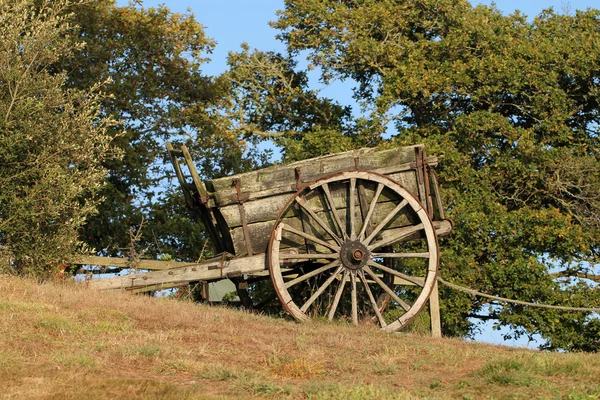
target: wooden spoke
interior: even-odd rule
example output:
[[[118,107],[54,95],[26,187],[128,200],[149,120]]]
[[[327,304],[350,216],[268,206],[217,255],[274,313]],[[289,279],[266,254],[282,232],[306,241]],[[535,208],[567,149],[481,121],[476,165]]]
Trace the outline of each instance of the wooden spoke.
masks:
[[[340,264],[340,260],[334,260],[326,265],[307,273],[296,278],[289,282],[285,283],[284,287],[289,288],[314,276],[319,274]]]
[[[303,260],[308,260],[331,259],[337,259],[340,257],[339,253],[331,253],[323,254],[317,253],[313,254],[297,253],[296,254],[290,253],[280,253],[280,260],[288,260],[292,259]]]
[[[351,278],[351,282],[352,286],[351,297],[352,317],[352,321],[354,325],[358,325],[358,313],[357,294],[357,290],[356,277],[354,273],[350,273]]]
[[[363,240],[367,229],[370,222],[371,217],[373,213],[378,199],[384,187],[383,183],[378,183],[376,191],[373,198],[370,203],[367,215],[365,216],[361,230],[358,236],[358,240]]]
[[[387,325],[380,312],[379,307],[371,291],[367,280],[365,276],[363,271],[360,271],[359,276],[363,283],[371,304],[376,315],[379,321],[381,327],[385,327]]]
[[[410,226],[403,228],[399,229],[387,238],[385,238],[378,242],[372,244],[372,245],[368,246],[369,250],[373,250],[379,248],[398,242],[411,234],[423,229],[423,224],[417,224],[419,225]]]
[[[346,270],[343,275],[341,279],[341,281],[336,292],[333,303],[332,304],[328,314],[328,320],[332,320],[334,316],[340,300],[345,286],[348,275],[348,271]]]
[[[307,202],[301,197],[297,197],[296,200],[297,202],[315,221],[319,225],[339,244],[341,245],[342,241],[336,234],[332,232],[330,228],[327,225],[313,210],[309,208]]]
[[[320,316],[329,319],[344,318],[357,325],[363,311],[377,321],[385,332],[393,332],[407,325],[426,304],[435,284],[439,259],[437,233],[431,219],[414,193],[392,179],[373,171],[352,170],[328,174],[301,188],[291,197],[274,222],[266,255],[270,276],[276,293],[284,309],[298,321],[304,321]],[[410,269],[397,271],[393,260],[412,259],[419,262],[426,273],[424,277]],[[379,296],[396,305],[401,315],[392,320],[385,320]],[[412,249],[395,250],[394,244],[411,239],[419,243]],[[353,264],[352,257],[361,258],[356,249],[370,253],[364,264]],[[410,298],[403,295],[404,285],[410,285]],[[370,193],[360,196],[362,187],[367,187]],[[304,251],[305,241],[312,247],[310,251]],[[301,214],[292,212],[300,210]]]
[[[330,208],[338,229],[342,238],[347,239],[347,235],[342,223],[331,194],[327,182],[321,186],[324,193],[327,201]]]
[[[350,232],[350,236],[351,241],[356,239],[355,232],[355,215],[356,183],[356,178],[350,178],[349,201],[349,208],[348,212],[349,214]]]
[[[329,248],[337,252],[340,250],[340,247],[333,245],[305,232],[298,230],[286,224],[280,224],[282,229],[295,234],[309,240],[313,242]]]
[[[421,279],[407,275],[403,273],[393,269],[371,260],[369,260],[368,265],[375,267],[381,270],[389,273],[397,277],[401,278],[418,286],[422,287],[424,286],[423,279]]]
[[[422,252],[424,253],[372,253],[371,258],[428,258],[430,257],[430,253],[426,252]]]
[[[323,292],[333,281],[339,274],[342,271],[343,267],[339,266],[333,274],[320,286],[317,290],[307,301],[300,309],[304,314],[307,310],[313,303]]]
[[[393,300],[397,302],[406,312],[411,308],[411,306],[398,297],[372,270],[367,266],[365,266],[364,269],[371,277],[374,281],[378,283],[381,288],[389,295],[391,296]]]
[[[384,220],[380,222],[370,235],[365,239],[363,243],[367,246],[377,234],[396,216],[408,203],[408,202],[405,198],[402,202],[397,205],[393,211],[384,218]]]

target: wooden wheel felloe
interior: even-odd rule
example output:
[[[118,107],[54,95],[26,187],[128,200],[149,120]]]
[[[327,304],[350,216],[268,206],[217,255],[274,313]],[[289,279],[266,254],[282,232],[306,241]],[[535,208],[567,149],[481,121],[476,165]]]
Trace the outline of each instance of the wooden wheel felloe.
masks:
[[[281,212],[273,227],[267,254],[267,261],[275,291],[286,311],[299,321],[314,317],[349,320],[356,324],[360,321],[377,321],[384,331],[396,331],[410,322],[426,303],[433,288],[437,275],[439,255],[436,233],[427,212],[415,197],[403,186],[383,175],[365,171],[347,171],[323,177],[303,187],[290,200]],[[383,310],[381,298],[390,297],[389,306]],[[285,252],[290,247],[298,249],[298,253]]]

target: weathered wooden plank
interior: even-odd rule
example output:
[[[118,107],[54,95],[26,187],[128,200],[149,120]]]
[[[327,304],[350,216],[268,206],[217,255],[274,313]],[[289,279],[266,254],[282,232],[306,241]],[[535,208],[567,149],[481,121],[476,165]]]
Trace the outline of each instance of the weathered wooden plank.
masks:
[[[191,264],[187,262],[169,261],[145,260],[144,259],[133,262],[126,258],[93,256],[78,255],[74,257],[73,264],[84,265],[109,266],[123,268],[131,268],[147,270],[164,270],[188,266]]]
[[[318,175],[322,175],[330,172],[354,168],[354,158],[363,156],[369,153],[375,153],[377,149],[371,148],[365,148],[352,151],[322,156],[296,162],[284,165],[275,165],[271,167],[213,180],[206,183],[215,191],[227,190],[230,186],[233,178],[239,179],[242,189],[246,192],[256,192],[256,187],[259,183],[263,184],[263,190],[285,183],[294,183],[296,180],[296,168],[300,168],[302,173],[313,173]]]
[[[192,208],[194,205],[193,197],[192,197],[189,186],[184,176],[180,165],[177,157],[183,155],[182,151],[178,150],[175,150],[170,142],[167,142],[166,145],[169,155],[177,177],[179,181],[188,207]]]
[[[217,179],[207,182],[207,186],[215,192],[230,191],[233,179],[239,179],[241,189],[245,192],[251,193],[283,185],[296,183],[298,170],[303,181],[307,182],[320,176],[339,171],[356,169],[355,158],[359,159],[360,170],[373,170],[404,165],[408,168],[410,164],[415,162],[415,148],[423,148],[420,145],[384,150],[378,150],[373,148],[363,149],[309,159],[284,165],[278,165],[258,170]]]
[[[277,180],[248,183],[241,188],[246,200],[253,200],[265,198],[280,194],[293,193],[296,191],[296,183],[295,170],[290,171],[284,166],[280,166],[281,171],[277,171]],[[212,195],[214,200],[213,205],[223,206],[237,202],[236,192],[231,186],[233,177],[220,179],[229,179],[229,184],[220,186]],[[414,161],[409,163],[397,164],[390,166],[369,168],[369,170],[392,177],[403,172],[410,171],[414,168]],[[326,174],[320,172],[316,173],[311,172],[302,175],[303,182],[310,182]],[[404,185],[416,186],[416,178],[412,175],[409,180],[398,182]],[[431,158],[431,162],[437,162],[437,158]],[[286,172],[285,179],[280,177]],[[333,172],[345,170],[341,168]],[[411,193],[416,193],[416,191],[411,190]],[[210,187],[209,182],[206,187]]]
[[[176,282],[164,283],[153,285],[141,287],[134,289],[127,290],[135,294],[139,293],[143,293],[151,291],[158,291],[175,288],[189,286],[190,282],[185,281],[181,282]]]
[[[218,280],[223,278],[243,275],[262,271],[266,269],[264,254],[250,257],[244,257],[221,261],[221,260],[210,261],[199,264],[189,264],[183,267],[168,270],[151,272],[147,273],[126,275],[112,278],[96,279],[85,281],[89,287],[100,290],[108,290],[125,289],[130,290],[138,288],[159,285],[164,285],[174,283],[181,284],[186,282]]]
[[[431,325],[431,333],[432,337],[440,338],[442,336],[441,329],[440,307],[439,300],[439,296],[437,280],[434,285],[431,293],[429,298],[429,302]]]
[[[432,199],[433,209],[433,219],[438,219],[442,220],[445,219],[445,211],[443,207],[440,190],[439,183],[436,175],[434,171],[430,171],[429,176],[430,184],[431,188],[430,191]]]
[[[259,222],[272,221],[277,218],[291,197],[293,192],[285,194],[275,195],[271,197],[250,201],[244,203],[247,224],[251,224]],[[226,221],[229,228],[232,229],[241,226],[241,220],[237,204],[219,207],[219,210]],[[414,170],[388,176],[392,179],[401,184],[409,191],[413,193],[417,190]],[[345,184],[340,186],[345,190],[340,190],[336,189],[335,185],[330,185],[332,197],[337,209],[344,209],[347,205],[347,193]],[[307,201],[312,210],[318,213],[329,207],[320,192],[315,195],[307,196]],[[376,184],[367,186],[363,186],[366,198],[370,202],[373,196]],[[390,196],[396,198],[396,194],[391,194],[384,190],[378,203],[390,201]]]

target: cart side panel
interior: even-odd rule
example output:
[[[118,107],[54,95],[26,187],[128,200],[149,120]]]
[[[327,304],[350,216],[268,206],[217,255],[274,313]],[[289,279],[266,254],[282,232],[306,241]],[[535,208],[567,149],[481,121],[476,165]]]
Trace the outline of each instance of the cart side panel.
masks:
[[[259,252],[266,252],[271,231],[273,227],[274,221],[270,221],[253,224],[248,226],[252,248]],[[309,229],[306,228],[306,221],[304,226],[300,218],[290,218],[285,220],[286,224],[298,230],[308,230],[313,235],[333,244],[335,244],[323,230],[317,225],[308,221]],[[406,219],[400,219],[390,224],[378,237],[380,239],[384,238],[402,228],[413,224]],[[292,240],[290,239],[286,242],[281,244],[281,249],[290,247],[298,249],[302,252],[305,252],[305,242],[302,238],[298,237]],[[231,230],[233,242],[241,246],[245,246],[244,235],[241,227]],[[384,213],[378,215],[374,215],[373,220],[377,218],[381,221],[384,217]],[[240,247],[240,252],[243,252],[244,248]],[[324,247],[319,251],[325,252]],[[345,217],[343,213],[340,216]],[[388,209],[393,209],[393,206]]]
[[[273,225],[280,213],[299,186],[328,174],[345,170],[361,169],[379,172],[398,182],[423,203],[426,209],[433,202],[428,199],[433,194],[426,171],[428,164],[436,165],[435,157],[425,158],[422,145],[380,151],[365,149],[307,160],[283,166],[279,166],[219,179],[206,184],[209,190],[216,190],[212,194],[215,204],[212,210],[224,240],[228,245],[228,251],[238,256],[266,252],[268,242]],[[287,223],[301,230],[314,232],[319,230],[307,215],[286,215]],[[347,202],[347,194],[331,190],[337,208],[343,216]],[[394,207],[393,203],[376,208],[380,214],[373,215],[373,221],[381,221]],[[356,201],[357,213],[365,212],[365,201],[370,202],[374,192],[367,190],[368,196],[358,196],[360,201]],[[318,214],[322,213],[327,206],[318,199],[313,197],[309,207]],[[395,220],[386,229],[391,230],[412,224],[409,220]],[[299,241],[288,246],[300,248],[304,246],[304,242]],[[390,202],[383,193],[378,203]]]
[[[266,199],[259,199],[252,201],[248,201],[244,203],[246,220],[247,225],[259,222],[274,221],[277,217],[295,191],[291,190],[286,193],[275,195]],[[237,203],[224,206],[218,208],[231,230],[242,225],[239,211]],[[408,190],[412,193],[416,193],[418,189],[416,183],[414,170],[388,175],[392,179],[403,185]],[[313,198],[309,205],[318,212],[320,204],[317,203]],[[339,207],[343,206],[345,199],[338,196],[333,199],[340,201]]]
[[[273,224],[292,196],[292,192],[284,195],[244,203],[246,219],[251,248],[256,252],[265,252]],[[228,221],[230,225],[231,239],[234,245],[235,254],[245,254],[246,245],[244,231],[237,206],[228,206],[220,209],[224,217],[228,217]],[[331,239],[305,212],[297,215],[291,211],[284,215],[286,224],[317,236],[325,240]],[[391,199],[385,190],[378,199],[378,205],[372,218],[374,222],[383,220],[396,206],[395,198]],[[330,185],[331,194],[336,208],[341,218],[345,221],[347,210],[347,193],[336,189],[335,185]],[[317,215],[323,218],[331,215],[327,212],[329,207],[323,196],[308,198],[308,205]],[[417,192],[416,171],[408,171],[390,176],[397,181],[404,182],[408,190],[413,193]],[[356,201],[355,215],[366,212],[366,209],[371,202],[374,194],[375,185],[363,188],[364,198],[366,205],[361,206],[360,201]],[[404,214],[400,214],[398,218],[392,221],[385,229],[393,229],[410,225],[415,223]],[[355,231],[361,230],[360,219],[356,219]],[[300,240],[296,243],[288,245],[292,247],[303,246],[304,242]],[[334,221],[329,221],[332,225]]]
[[[417,149],[421,149],[423,145],[418,145],[379,151],[372,149],[363,149],[305,160],[285,165],[280,165],[246,173],[214,180],[207,182],[207,187],[214,192],[217,198],[217,205],[222,206],[226,204],[227,200],[236,196],[237,191],[233,183],[234,178],[238,180],[241,193],[254,194],[265,191],[274,190],[273,194],[291,190],[291,186],[299,182],[309,182],[329,173],[355,169],[372,170],[412,163],[416,162]]]

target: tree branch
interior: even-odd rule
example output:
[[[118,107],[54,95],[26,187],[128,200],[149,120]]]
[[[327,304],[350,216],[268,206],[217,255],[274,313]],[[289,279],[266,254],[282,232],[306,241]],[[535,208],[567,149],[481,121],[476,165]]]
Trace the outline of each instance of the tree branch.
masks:
[[[562,271],[553,273],[550,275],[554,278],[565,277],[571,277],[575,278],[588,279],[593,281],[597,283],[600,283],[600,276],[598,275],[586,273],[567,271]]]

